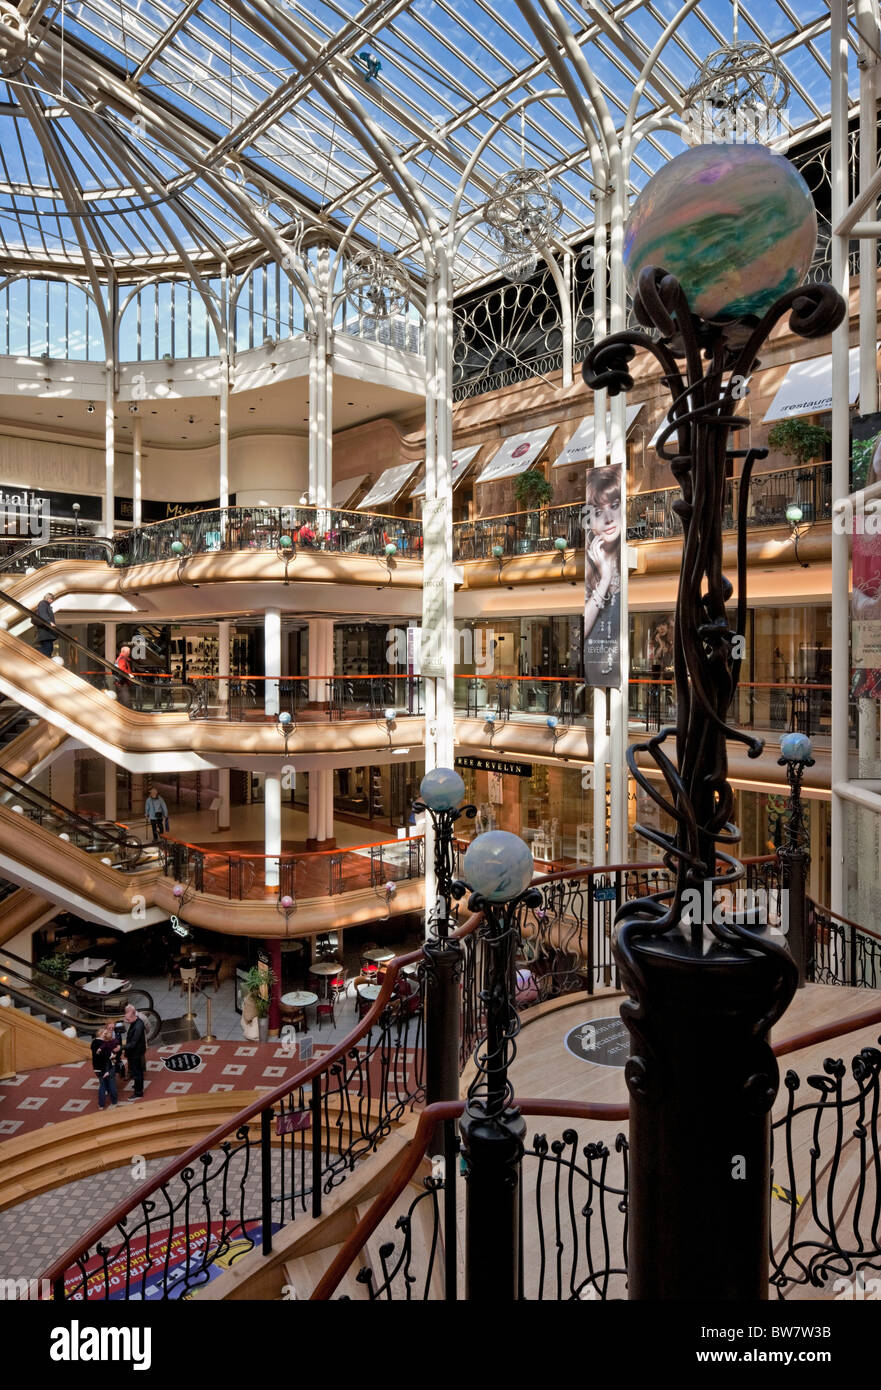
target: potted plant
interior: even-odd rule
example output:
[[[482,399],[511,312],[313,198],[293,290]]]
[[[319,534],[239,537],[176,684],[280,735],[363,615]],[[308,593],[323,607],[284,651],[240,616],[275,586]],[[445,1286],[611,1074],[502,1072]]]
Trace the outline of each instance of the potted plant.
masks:
[[[262,967],[254,965],[247,971],[244,981],[246,995],[252,1001],[258,1024],[258,1035],[261,1042],[268,1041],[268,1017],[273,990],[278,982],[275,973],[269,966]]]
[[[530,468],[518,476],[514,491],[516,503],[524,510],[531,510],[537,507],[547,506],[551,500],[553,492],[552,486],[539,469]]]
[[[831,441],[831,436],[825,428],[810,424],[802,419],[789,419],[780,421],[773,425],[769,432],[768,441],[770,447],[796,459],[801,464],[806,464],[824,453]]]
[[[50,977],[59,984],[65,983],[69,976],[69,964],[66,956],[59,954],[54,954],[41,958],[37,963],[37,970],[43,974]]]

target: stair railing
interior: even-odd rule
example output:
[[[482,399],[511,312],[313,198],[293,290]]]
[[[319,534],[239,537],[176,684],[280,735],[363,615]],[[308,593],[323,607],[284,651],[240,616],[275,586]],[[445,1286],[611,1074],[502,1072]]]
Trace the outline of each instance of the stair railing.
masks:
[[[314,1059],[170,1163],[98,1221],[44,1273],[58,1297],[110,1296],[109,1270],[112,1263],[128,1297],[141,1297],[149,1271],[164,1262],[165,1268],[157,1293],[169,1297],[167,1246],[173,1235],[183,1241],[191,1267],[176,1291],[207,1282],[209,1266],[234,1238],[271,1253],[273,1227],[294,1220],[298,1213],[321,1216],[323,1199],[345,1180],[358,1159],[372,1153],[397,1122],[424,1099],[423,1010],[412,1011],[412,995],[396,987],[405,968],[424,965],[425,952],[421,949],[390,961],[379,995],[350,1033],[325,1056]],[[482,1025],[482,960],[473,943],[480,918],[476,913],[453,933],[465,946],[460,1021],[467,1059]],[[659,872],[663,866],[651,864],[574,869],[537,878],[536,886],[553,893],[557,883],[592,879],[614,880],[612,895],[600,897],[603,933],[623,890],[621,871],[639,876]],[[208,1241],[202,1228],[197,1243],[193,1233],[194,1213],[200,1207],[210,1214],[216,1208],[221,1219]],[[597,928],[595,919],[583,919],[583,949]],[[260,1171],[259,1191],[247,1196],[247,1174]],[[770,856],[747,862],[748,872],[760,871],[774,861]],[[273,1125],[281,1169],[274,1175],[272,1158]],[[114,1255],[106,1241],[114,1227],[119,1243]],[[591,988],[594,976],[578,977],[578,990]],[[73,1268],[79,1271],[65,1291],[65,1274]],[[254,1217],[246,1218],[246,1202],[253,1202]],[[157,1229],[160,1213],[168,1229]],[[564,899],[563,916],[572,903]],[[150,1253],[143,1257],[144,1238]]]

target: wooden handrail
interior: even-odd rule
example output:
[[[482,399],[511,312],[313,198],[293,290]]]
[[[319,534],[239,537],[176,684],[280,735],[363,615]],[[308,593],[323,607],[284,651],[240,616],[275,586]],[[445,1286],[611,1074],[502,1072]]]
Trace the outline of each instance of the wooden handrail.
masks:
[[[414,1175],[424,1157],[438,1124],[461,1117],[466,1101],[435,1102],[421,1112],[413,1138],[398,1168],[383,1192],[347,1239],[311,1294],[310,1301],[326,1301],[331,1298],[345,1272]],[[535,1115],[607,1122],[626,1120],[629,1115],[629,1105],[528,1098],[514,1096],[512,1104],[524,1115]]]
[[[838,1037],[842,1037],[854,1032],[881,1024],[881,1005],[846,1020],[841,1020],[824,1025],[797,1035],[773,1046],[772,1049],[778,1058]]]
[[[242,1111],[230,1122],[217,1128],[204,1139],[193,1145],[182,1156],[173,1160],[154,1178],[148,1179],[115,1206],[45,1270],[42,1277],[52,1282],[63,1276],[64,1271],[103,1237],[135,1207],[173,1179],[183,1168],[198,1164],[201,1156],[218,1145],[229,1135],[284,1098],[294,1089],[311,1083],[313,1079],[344,1058],[351,1048],[371,1029],[389,1000],[400,971],[406,966],[419,962],[424,956],[423,947],[389,962],[378,996],[350,1034],[331,1049],[330,1053],[309,1063]],[[665,867],[660,863],[585,867],[569,871],[559,871],[536,878],[537,885],[553,881],[569,881],[595,874],[601,875],[628,870],[641,871]],[[475,932],[482,915],[476,912],[452,934],[457,939],[463,939]],[[741,861],[745,864],[768,862],[777,856],[767,855]],[[561,1101],[554,1104],[565,1105],[569,1102]],[[616,1118],[610,1113],[606,1118]]]
[[[870,929],[854,922],[838,913],[834,912],[823,904],[815,903],[815,908],[835,921],[840,922],[852,928],[853,930],[877,940],[881,940],[881,936]]]

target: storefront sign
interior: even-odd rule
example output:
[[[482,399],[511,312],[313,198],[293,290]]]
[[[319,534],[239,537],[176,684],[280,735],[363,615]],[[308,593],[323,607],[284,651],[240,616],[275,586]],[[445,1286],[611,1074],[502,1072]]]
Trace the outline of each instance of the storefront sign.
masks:
[[[79,504],[79,517],[81,521],[96,521],[102,518],[102,501],[100,497],[76,493],[55,492],[42,489],[38,492],[20,485],[2,484],[0,488],[0,526],[4,515],[11,518],[18,515],[37,519],[29,522],[27,530],[7,519],[5,527],[7,533],[42,535],[42,519],[68,519],[72,521],[77,514],[73,510],[74,503]]]
[[[455,757],[455,767],[473,770],[480,770],[503,775],[509,775],[528,778],[532,776],[533,769],[532,764],[472,756]]]
[[[162,500],[141,499],[141,520],[144,525],[194,513],[219,509],[221,499],[215,498],[209,500],[186,502],[177,502]],[[134,514],[133,507],[133,499],[129,497],[115,497],[114,514],[116,521],[132,522]],[[235,494],[230,494],[229,506],[236,506]]]

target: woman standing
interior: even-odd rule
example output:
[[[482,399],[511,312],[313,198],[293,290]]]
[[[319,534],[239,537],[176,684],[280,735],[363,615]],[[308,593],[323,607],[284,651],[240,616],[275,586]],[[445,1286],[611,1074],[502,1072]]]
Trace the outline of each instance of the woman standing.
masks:
[[[116,1068],[121,1051],[120,1043],[115,1035],[112,1023],[109,1021],[99,1029],[97,1036],[91,1042],[92,1064],[99,1081],[98,1096],[98,1109],[103,1111],[108,1095],[111,1107],[116,1107],[118,1103],[116,1080]]]

